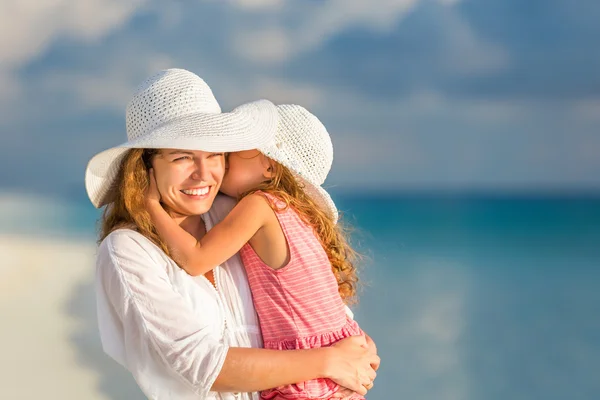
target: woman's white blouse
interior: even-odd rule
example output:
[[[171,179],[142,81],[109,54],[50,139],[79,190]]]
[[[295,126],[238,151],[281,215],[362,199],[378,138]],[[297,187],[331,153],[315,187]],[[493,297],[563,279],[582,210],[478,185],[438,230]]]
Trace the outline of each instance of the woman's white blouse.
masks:
[[[257,393],[243,393],[239,394],[209,392],[220,371],[229,347],[262,347],[262,342],[257,318],[244,269],[237,254],[214,271],[217,290],[204,276],[191,277],[182,270],[154,244],[142,235],[130,229],[119,229],[107,236],[98,248],[96,290],[99,331],[104,351],[131,372],[143,392],[151,399],[169,400],[206,399],[258,399]],[[210,211],[203,216],[208,229],[223,218],[235,204],[232,199],[219,195]]]

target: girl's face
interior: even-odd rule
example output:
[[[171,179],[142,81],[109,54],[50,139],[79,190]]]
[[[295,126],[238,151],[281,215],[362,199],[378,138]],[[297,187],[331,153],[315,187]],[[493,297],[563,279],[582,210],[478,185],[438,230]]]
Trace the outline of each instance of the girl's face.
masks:
[[[246,191],[253,189],[271,177],[271,166],[268,158],[257,150],[248,150],[246,151],[234,152],[229,154],[227,166],[227,171],[221,187],[222,192],[232,197],[237,198]]]
[[[153,157],[152,161],[158,189],[161,196],[161,201],[167,208],[173,218],[199,215],[208,211],[212,205],[221,185],[225,171],[225,160],[224,153],[219,153],[174,149],[161,149],[157,155]]]

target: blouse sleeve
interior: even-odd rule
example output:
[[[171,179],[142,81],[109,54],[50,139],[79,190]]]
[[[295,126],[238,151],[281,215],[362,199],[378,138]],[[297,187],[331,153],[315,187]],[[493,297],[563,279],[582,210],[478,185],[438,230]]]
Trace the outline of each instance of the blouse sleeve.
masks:
[[[214,328],[214,320],[202,320],[170,283],[165,267],[159,262],[160,254],[151,254],[153,249],[146,238],[134,232],[116,231],[107,237],[100,246],[97,259],[98,297],[98,312],[100,332],[105,351],[128,369],[146,394],[151,396],[165,372],[188,384],[201,400],[207,395],[221,369],[229,346],[221,340],[216,340],[211,333]]]

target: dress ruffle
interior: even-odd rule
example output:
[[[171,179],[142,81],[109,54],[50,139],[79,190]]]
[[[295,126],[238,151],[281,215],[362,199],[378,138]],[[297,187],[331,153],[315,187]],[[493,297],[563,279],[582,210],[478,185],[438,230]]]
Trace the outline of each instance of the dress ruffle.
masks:
[[[339,385],[329,379],[318,379],[279,387],[267,390],[261,392],[261,399],[269,400],[310,399],[329,399],[340,389]],[[348,320],[344,326],[336,331],[324,333],[307,337],[296,338],[291,340],[269,341],[264,341],[264,348],[268,349],[281,350],[312,349],[314,348],[327,347],[343,339],[353,336],[362,335],[363,333],[356,322],[352,320]],[[364,398],[361,396],[351,397],[356,400]]]
[[[345,338],[363,334],[356,321],[348,319],[345,325],[338,330],[314,335],[287,340],[278,340],[276,341],[264,340],[264,348],[270,349],[283,350],[309,349],[329,346]]]

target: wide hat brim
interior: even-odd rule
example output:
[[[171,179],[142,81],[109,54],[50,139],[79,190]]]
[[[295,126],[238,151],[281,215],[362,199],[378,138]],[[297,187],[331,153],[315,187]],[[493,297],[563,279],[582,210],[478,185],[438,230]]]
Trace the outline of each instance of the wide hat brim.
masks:
[[[239,106],[230,113],[198,113],[184,116],[159,126],[146,135],[101,152],[92,157],[87,166],[85,176],[85,184],[87,193],[93,205],[99,208],[113,201],[115,180],[123,160],[128,150],[135,148],[167,148],[216,152],[231,152],[254,149],[271,142],[276,131],[278,120],[278,113],[275,105],[266,100],[260,100]]]

